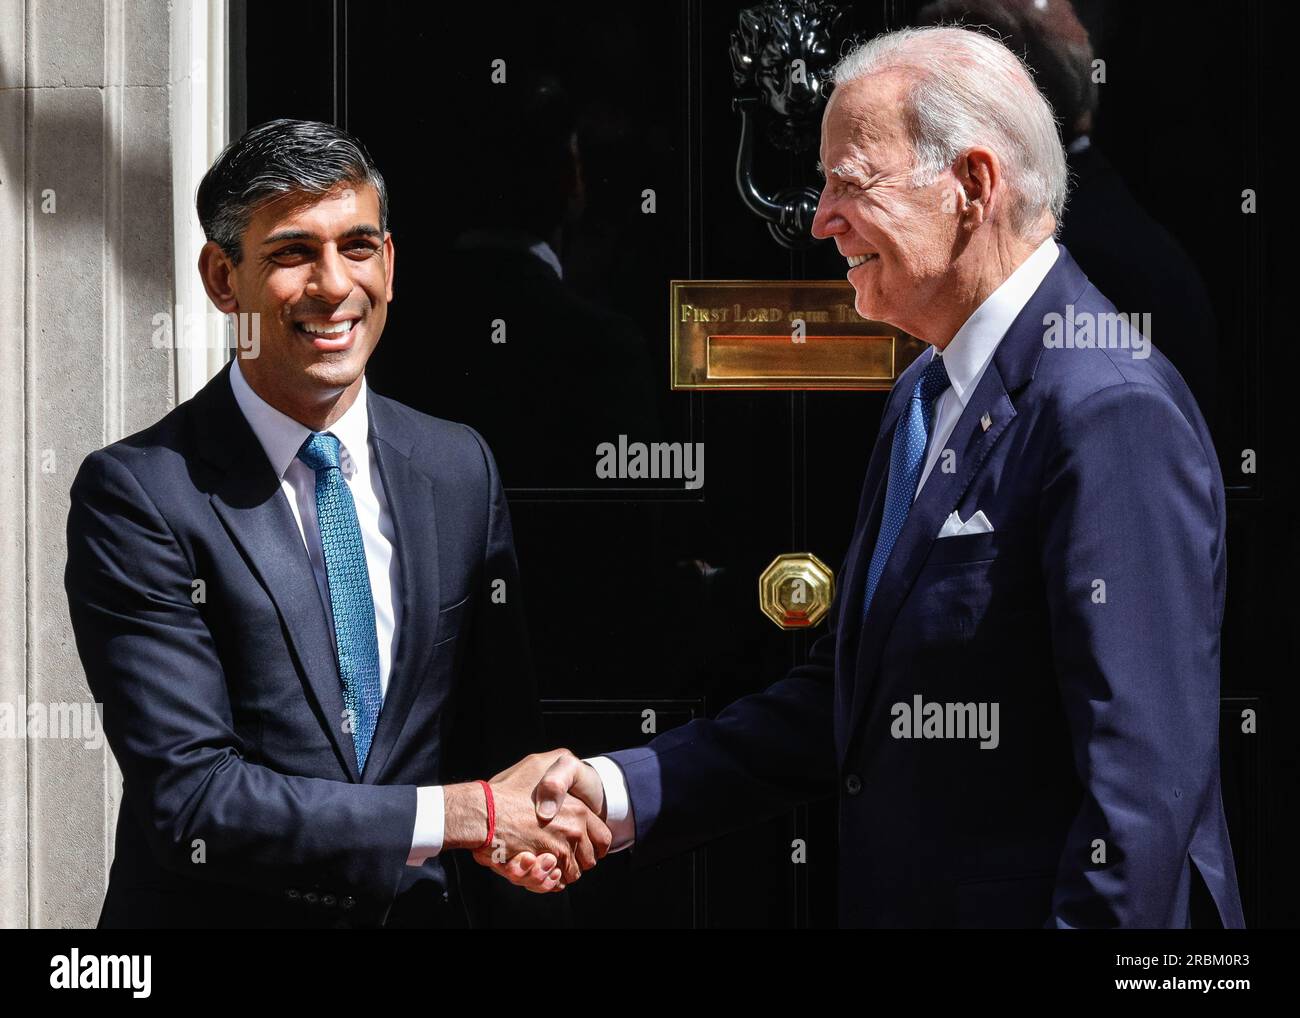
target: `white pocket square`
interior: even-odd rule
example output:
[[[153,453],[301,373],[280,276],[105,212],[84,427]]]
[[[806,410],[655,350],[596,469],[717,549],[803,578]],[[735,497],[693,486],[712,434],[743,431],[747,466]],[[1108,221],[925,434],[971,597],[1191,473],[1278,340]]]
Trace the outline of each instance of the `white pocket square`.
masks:
[[[956,511],[951,512],[936,538],[943,538],[993,532],[994,528],[981,509],[963,523]]]

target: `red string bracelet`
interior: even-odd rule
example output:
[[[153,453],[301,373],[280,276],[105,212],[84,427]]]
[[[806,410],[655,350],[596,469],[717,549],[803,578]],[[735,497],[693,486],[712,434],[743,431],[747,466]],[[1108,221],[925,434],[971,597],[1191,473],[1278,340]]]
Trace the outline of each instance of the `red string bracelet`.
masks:
[[[492,845],[495,833],[495,806],[493,794],[489,783],[484,780],[479,780],[479,784],[483,787],[486,801],[487,813],[487,836],[481,848],[487,848]]]

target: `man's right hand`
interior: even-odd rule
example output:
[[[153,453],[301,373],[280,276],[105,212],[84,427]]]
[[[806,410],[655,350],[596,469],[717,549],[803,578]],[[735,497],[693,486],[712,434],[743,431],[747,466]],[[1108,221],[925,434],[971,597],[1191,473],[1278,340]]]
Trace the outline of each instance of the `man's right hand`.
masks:
[[[603,803],[603,791],[597,796],[595,813],[580,797],[548,796],[548,806],[542,807],[534,795],[543,774],[564,774],[573,761],[589,771],[566,749],[531,755],[490,780],[496,811],[495,835],[492,846],[482,847],[487,828],[485,795],[479,783],[451,785],[444,789],[447,846],[473,849],[475,860],[517,884],[539,892],[562,889],[594,866],[608,851],[613,837],[599,814]]]
[[[603,845],[596,858],[604,857],[613,838],[604,823],[606,806],[602,781],[595,769],[564,749],[528,757],[509,772],[536,782],[529,790],[537,824],[549,824],[576,808],[587,813],[603,833]],[[512,883],[538,893],[563,890],[568,882],[567,872],[563,877],[551,857],[525,851],[505,858],[498,854],[488,862],[476,852],[476,859],[492,868]]]

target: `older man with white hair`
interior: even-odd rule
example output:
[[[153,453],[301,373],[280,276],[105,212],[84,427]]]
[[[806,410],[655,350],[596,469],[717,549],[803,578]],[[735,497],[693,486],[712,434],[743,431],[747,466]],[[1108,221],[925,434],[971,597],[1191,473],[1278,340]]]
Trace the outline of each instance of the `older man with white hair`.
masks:
[[[602,814],[635,865],[648,864],[816,798],[839,793],[840,921],[853,926],[1181,927],[1190,925],[1193,887],[1207,889],[1224,926],[1244,925],[1221,796],[1218,749],[1219,641],[1225,578],[1223,482],[1206,424],[1180,375],[1088,280],[1054,237],[1065,209],[1067,166],[1051,110],[1017,56],[988,36],[953,27],[890,32],[844,57],[824,115],[820,157],[827,178],[812,229],[845,255],[859,313],[899,326],[933,347],[904,372],[887,402],[826,635],[813,646],[808,662],[766,690],[636,748],[582,762],[563,750],[531,758],[543,818],[568,791]],[[524,855],[495,867],[517,883],[546,889],[549,858]]]

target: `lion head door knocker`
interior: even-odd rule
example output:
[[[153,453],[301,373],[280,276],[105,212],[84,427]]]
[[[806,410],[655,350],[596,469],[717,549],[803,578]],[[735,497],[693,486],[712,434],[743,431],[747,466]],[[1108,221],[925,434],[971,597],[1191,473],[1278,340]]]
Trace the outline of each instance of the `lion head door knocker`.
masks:
[[[829,74],[835,59],[834,32],[845,11],[837,5],[819,0],[774,0],[739,12],[740,28],[732,33],[730,50],[736,94],[732,106],[742,117],[736,172],[736,183],[745,207],[767,223],[774,240],[787,249],[802,250],[813,244],[810,228],[819,198],[818,190],[808,186],[790,187],[765,195],[754,179],[753,150],[757,121],[764,120],[766,142],[783,151],[803,152],[818,145],[821,117],[830,87]]]

